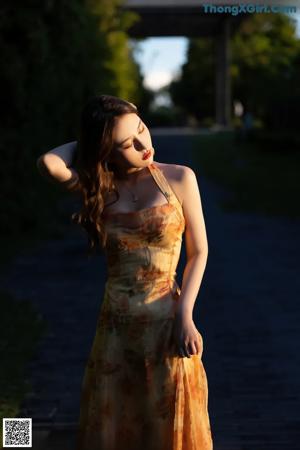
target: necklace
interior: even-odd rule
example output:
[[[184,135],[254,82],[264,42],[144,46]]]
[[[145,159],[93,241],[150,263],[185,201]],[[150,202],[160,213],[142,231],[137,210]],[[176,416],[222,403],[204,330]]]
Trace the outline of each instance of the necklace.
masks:
[[[129,190],[125,185],[126,188],[130,193],[132,197],[132,201],[135,202],[139,199],[138,198],[135,194],[130,191],[132,190]]]
[[[134,193],[124,184],[124,186],[129,193],[131,194],[132,200],[134,202],[138,202],[136,201],[140,198]],[[142,170],[141,168],[140,170]]]

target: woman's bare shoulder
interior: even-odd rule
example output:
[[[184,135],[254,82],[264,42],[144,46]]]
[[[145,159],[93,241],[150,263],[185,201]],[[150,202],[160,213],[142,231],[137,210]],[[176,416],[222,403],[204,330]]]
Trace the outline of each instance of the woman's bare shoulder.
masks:
[[[190,170],[187,166],[176,164],[158,162],[154,162],[162,172],[172,188],[175,193],[181,204],[183,204],[183,193],[182,182],[183,176],[186,170]]]
[[[181,181],[183,176],[186,171],[193,170],[187,166],[183,165],[167,163],[157,162],[155,162],[155,166],[156,165],[161,169],[164,174],[168,176],[172,181],[173,178],[174,182],[179,182]]]

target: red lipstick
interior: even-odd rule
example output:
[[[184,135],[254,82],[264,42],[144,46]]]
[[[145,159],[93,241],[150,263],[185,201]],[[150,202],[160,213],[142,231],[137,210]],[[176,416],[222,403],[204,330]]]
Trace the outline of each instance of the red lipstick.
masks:
[[[144,160],[148,159],[151,155],[151,151],[147,151],[149,152],[145,153],[142,159]]]

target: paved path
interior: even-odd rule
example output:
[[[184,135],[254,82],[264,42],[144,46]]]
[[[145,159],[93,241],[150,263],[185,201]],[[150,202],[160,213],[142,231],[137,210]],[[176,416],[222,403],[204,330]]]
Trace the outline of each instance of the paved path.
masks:
[[[300,348],[299,329],[299,300],[300,286],[298,274],[300,245],[299,232],[300,221],[293,221],[285,219],[267,219],[259,215],[234,213],[226,214],[217,207],[218,192],[211,183],[203,179],[201,185],[203,191],[210,252],[203,292],[199,299],[199,315],[205,329],[206,343],[206,365],[210,388],[210,407],[215,427],[215,447],[221,450],[295,450],[300,448],[300,416],[299,412],[300,382],[299,352]]]
[[[201,193],[209,244],[209,257],[194,313],[194,319],[204,338],[203,362],[207,373],[209,388],[209,409],[215,450],[300,450],[300,429],[299,398],[300,393],[299,336],[299,293],[298,260],[300,251],[299,220],[269,219],[255,214],[224,213],[218,205],[223,192],[205,178],[200,168],[196,170]],[[26,399],[23,408],[24,416],[32,417],[36,432],[51,427],[56,431],[44,445],[34,444],[33,450],[72,449],[74,433],[79,411],[79,396],[84,367],[93,338],[104,286],[105,270],[103,258],[99,256],[88,262],[85,256],[86,238],[76,227],[70,226],[64,240],[46,242],[30,254],[20,255],[1,277],[1,284],[19,299],[30,298],[49,322],[49,332],[41,343],[38,355],[28,369],[28,375],[34,386],[34,394]],[[189,136],[166,136],[155,134],[153,140],[157,160],[194,166]],[[183,248],[178,269],[178,281],[181,282],[185,252]]]

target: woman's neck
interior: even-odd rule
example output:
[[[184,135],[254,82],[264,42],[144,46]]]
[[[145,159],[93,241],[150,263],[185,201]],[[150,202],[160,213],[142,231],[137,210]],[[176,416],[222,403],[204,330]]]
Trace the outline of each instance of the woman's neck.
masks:
[[[127,170],[123,170],[115,169],[114,171],[114,175],[116,180],[122,183],[123,182],[126,184],[130,184],[134,185],[137,181],[141,179],[147,171],[147,167],[143,167],[141,168],[131,168]]]

